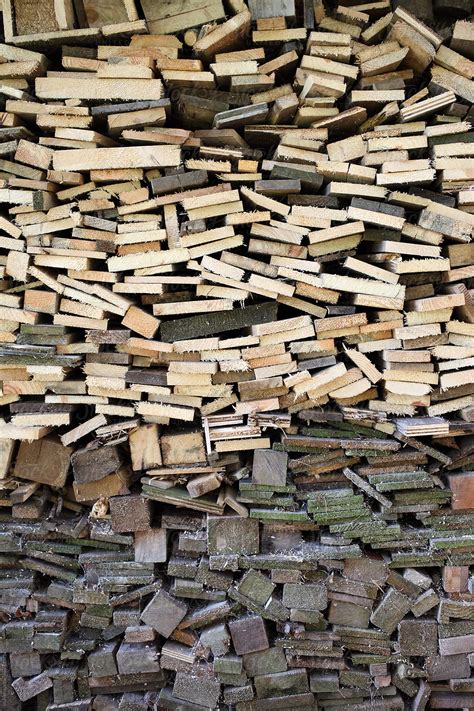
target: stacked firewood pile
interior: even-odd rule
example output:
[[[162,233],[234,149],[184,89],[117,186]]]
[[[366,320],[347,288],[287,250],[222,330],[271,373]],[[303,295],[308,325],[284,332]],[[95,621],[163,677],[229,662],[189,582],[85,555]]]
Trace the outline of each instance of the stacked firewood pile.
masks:
[[[109,31],[69,30],[27,40],[1,44],[0,210],[0,706],[11,711],[144,711],[404,710],[474,708],[474,583],[470,573],[474,543],[474,326],[473,279],[474,175],[473,163],[474,31],[469,0],[399,3],[382,0],[357,5],[287,0],[192,0],[182,3],[142,3],[135,20]]]

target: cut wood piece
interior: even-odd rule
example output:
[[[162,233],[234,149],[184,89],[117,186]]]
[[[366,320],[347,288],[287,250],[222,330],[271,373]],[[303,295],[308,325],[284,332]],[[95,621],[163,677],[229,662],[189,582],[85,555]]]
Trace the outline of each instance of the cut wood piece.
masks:
[[[301,66],[304,69],[308,69],[312,71],[325,73],[326,74],[332,74],[349,79],[356,80],[358,73],[358,68],[339,62],[335,62],[331,60],[312,56],[304,55],[302,59]]]
[[[146,338],[153,338],[161,322],[148,313],[141,309],[132,305],[128,309],[122,320],[123,325],[138,333]]]
[[[344,262],[344,266],[351,271],[353,271],[378,280],[385,281],[391,284],[397,284],[399,280],[398,276],[386,270],[369,263],[356,259],[352,257],[348,257]]]
[[[135,561],[142,563],[162,563],[167,561],[167,531],[163,528],[151,528],[144,531],[137,531],[134,536]]]
[[[418,22],[411,24],[404,21],[397,20],[392,25],[388,37],[391,40],[397,41],[401,46],[409,49],[408,55],[405,58],[405,64],[410,67],[418,74],[424,72],[433,60],[435,53],[435,47],[430,38],[426,37],[425,29],[429,32],[428,28],[422,27]]]
[[[332,289],[354,293],[377,295],[382,296],[386,296],[390,298],[403,299],[405,287],[399,285],[354,278],[352,277],[341,277],[336,275],[322,274],[321,277],[322,286]]]
[[[244,327],[249,327],[257,323],[267,323],[276,319],[276,307],[272,302],[233,310],[233,312],[204,317],[198,316],[178,320],[163,322],[161,326],[162,339],[167,342],[207,336],[217,332],[232,331]]]
[[[154,3],[148,0],[144,4],[143,9],[150,33],[154,33],[158,32],[164,35],[180,32],[182,30],[216,20],[220,20],[225,17],[225,13],[221,0],[192,0],[188,3],[174,3],[170,2],[164,3],[163,7],[156,7]]]
[[[164,250],[138,253],[108,258],[108,267],[110,271],[117,272],[141,269],[142,268],[158,266],[167,266],[186,261],[190,255],[188,249],[179,247],[168,250]]]
[[[351,349],[346,351],[346,354],[362,372],[366,375],[370,382],[374,384],[378,382],[383,376],[372,363],[367,356],[357,351]]]
[[[331,143],[327,145],[327,149],[330,160],[344,162],[349,161],[363,157],[366,152],[366,148],[365,143],[361,136],[356,136],[339,141],[335,143]]]
[[[200,56],[208,60],[213,59],[217,53],[228,52],[239,46],[239,38],[246,35],[250,28],[251,20],[251,15],[246,7],[242,7],[242,11],[238,13],[220,25],[216,27],[210,32],[206,33],[195,42],[193,49],[197,56]]]
[[[55,152],[53,159],[53,166],[55,170],[82,170],[136,168],[152,168],[158,166],[167,167],[180,165],[180,149],[176,146],[151,146],[149,147],[112,148],[89,149]]]
[[[420,101],[411,106],[406,106],[400,110],[400,117],[402,122],[412,121],[417,118],[442,110],[444,108],[449,106],[454,103],[456,99],[455,94],[451,91],[447,91],[435,97]]]
[[[450,44],[450,47],[464,56],[472,58],[474,55],[472,44],[472,38],[471,34],[472,28],[472,22],[462,20],[458,20],[454,25],[453,33]]]
[[[56,437],[40,439],[36,442],[22,442],[18,452],[14,472],[19,478],[46,484],[55,487],[61,487],[65,484],[70,465],[72,448],[62,445]]]
[[[401,230],[405,223],[405,218],[383,213],[374,210],[366,209],[350,205],[347,214],[349,218],[359,221],[365,222],[395,230]]]
[[[96,416],[85,422],[61,436],[61,441],[64,447],[65,447],[77,441],[83,437],[86,436],[98,428],[107,424],[106,418],[102,415],[96,415]]]
[[[432,82],[434,85],[453,92],[468,102],[472,102],[474,95],[474,89],[472,80],[439,66],[433,66],[431,70]]]
[[[46,100],[71,99],[94,100],[111,100],[115,99],[126,100],[159,100],[163,94],[163,86],[160,79],[149,79],[123,78],[118,81],[114,79],[100,78],[92,78],[85,81],[79,81],[73,75],[71,77],[38,77],[35,82],[35,90],[38,97]]]

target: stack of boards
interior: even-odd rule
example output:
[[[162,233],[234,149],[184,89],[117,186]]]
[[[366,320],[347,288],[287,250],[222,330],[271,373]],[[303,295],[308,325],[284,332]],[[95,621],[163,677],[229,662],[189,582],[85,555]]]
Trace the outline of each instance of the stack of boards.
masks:
[[[0,670],[2,709],[48,711],[278,711],[474,709],[474,578],[470,576],[474,544],[474,305],[473,301],[474,153],[474,32],[470,0],[347,3],[327,9],[320,0],[193,0],[141,4],[137,35],[100,39],[98,46],[59,44],[0,44],[0,382]]]

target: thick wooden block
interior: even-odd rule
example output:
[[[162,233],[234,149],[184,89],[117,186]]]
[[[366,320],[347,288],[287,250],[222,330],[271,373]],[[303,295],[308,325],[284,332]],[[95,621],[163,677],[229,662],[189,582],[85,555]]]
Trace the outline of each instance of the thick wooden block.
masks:
[[[138,692],[125,692],[122,696],[118,707],[118,711],[147,711],[148,705],[146,694]]]
[[[81,483],[85,483],[97,481],[102,479],[108,474],[117,471],[122,463],[122,455],[118,447],[114,446],[101,447],[96,444],[92,444],[74,452],[71,461],[76,482]]]
[[[366,607],[347,600],[331,600],[329,610],[328,620],[333,624],[339,624],[359,628],[368,628],[370,618],[371,610]]]
[[[173,694],[178,698],[209,708],[214,708],[218,701],[220,694],[221,686],[218,680],[212,677],[207,677],[203,674],[191,674],[184,672],[177,672],[173,688]]]
[[[58,311],[59,297],[55,292],[37,289],[32,290],[26,290],[24,298],[24,309],[27,311],[31,311],[39,313],[51,314],[53,315]]]
[[[236,516],[228,516],[222,517],[209,515],[207,522],[208,552],[211,554],[231,554],[235,553],[243,555],[252,555],[259,553],[259,522],[253,519]]]
[[[166,562],[167,558],[167,540],[166,529],[162,528],[149,528],[151,529],[140,531],[136,531],[134,539],[135,543],[134,542],[135,561],[140,562],[148,562],[159,563]]]
[[[228,625],[234,648],[236,654],[241,655],[268,649],[270,646],[264,621],[259,615],[249,615],[247,616],[230,621]]]
[[[162,465],[158,425],[154,424],[143,424],[132,431],[129,435],[129,443],[133,471],[145,470]]]
[[[286,607],[304,610],[322,610],[326,608],[327,604],[327,587],[323,584],[312,584],[306,583],[296,584],[288,583],[283,586],[283,603]]]
[[[463,654],[455,654],[448,656],[432,656],[427,659],[426,667],[429,681],[448,681],[454,678],[464,679],[470,677],[471,669],[467,655]]]
[[[38,77],[35,87],[37,96],[46,99],[75,99],[96,100],[125,99],[156,100],[162,97],[163,86],[161,80],[133,79],[123,78],[118,81],[114,79],[101,78],[97,79],[93,75],[88,82],[79,82],[71,76],[63,78],[54,77]],[[67,169],[67,160],[53,164],[57,170]],[[100,159],[91,166],[95,168],[106,167],[118,167],[120,166],[100,165]],[[76,166],[70,170],[88,169],[86,164],[82,164],[82,168]],[[128,167],[144,167],[144,166],[132,166]]]
[[[339,678],[337,674],[320,672],[314,672],[310,674],[310,690],[315,693],[337,692],[339,689]]]
[[[258,571],[249,570],[243,577],[238,586],[238,591],[258,604],[265,605],[269,599],[276,586],[264,575]]]
[[[270,698],[276,696],[284,696],[288,697],[288,703],[291,704],[291,696],[309,691],[308,677],[305,669],[291,669],[287,671],[263,675],[255,677],[254,682],[258,698]]]
[[[432,656],[436,654],[438,646],[438,633],[436,620],[427,619],[417,620],[413,620],[407,619],[400,622],[398,626],[398,639],[402,655],[411,656]]]
[[[461,653],[468,654],[474,653],[474,634],[466,634],[461,636],[440,638],[439,641],[439,651],[442,656],[447,656],[456,655]]]
[[[160,321],[144,310],[132,305],[128,309],[122,320],[122,324],[126,327],[146,338],[152,339],[157,331],[160,324]]]
[[[152,506],[151,501],[139,495],[114,497],[109,500],[112,529],[118,533],[134,531],[146,531],[150,529],[152,512]]]
[[[161,438],[161,447],[163,462],[164,466],[172,466],[188,464],[192,465],[199,464],[204,464],[207,460],[204,445],[204,438],[201,431],[183,432],[176,431],[163,434]]]
[[[456,592],[454,593],[468,592],[469,566],[445,566],[443,569],[443,587],[446,593]]]
[[[52,681],[45,671],[35,677],[27,678],[29,679],[20,678],[13,681],[12,685],[20,700],[24,702],[37,696],[48,689],[52,687],[53,683]]]
[[[266,323],[276,320],[277,314],[276,304],[269,302],[223,312],[206,314],[163,322],[161,326],[161,336],[163,341],[169,342],[202,337],[218,334],[227,331],[234,331],[252,326],[261,323]]]
[[[225,625],[223,624],[216,624],[205,628],[200,632],[200,642],[204,648],[209,648],[214,656],[215,658],[222,657],[228,653],[230,646],[230,636]],[[225,673],[236,673],[240,674],[240,670],[236,672],[221,670]]]
[[[158,672],[160,669],[157,650],[153,644],[147,643],[128,643],[123,641],[118,650],[116,656],[116,661],[119,674],[130,674],[139,673]]]
[[[261,449],[254,452],[252,471],[252,481],[258,484],[272,485],[284,486],[286,484],[288,457],[287,453],[283,452],[279,452],[271,450]]]
[[[371,623],[389,634],[395,630],[398,624],[409,611],[411,604],[410,599],[405,595],[391,588],[390,588],[370,617]]]
[[[451,474],[448,476],[449,486],[453,494],[451,507],[456,510],[461,509],[474,509],[474,472],[464,472],[466,473],[455,474]]]
[[[89,672],[95,676],[99,677],[104,676],[112,676],[118,673],[115,655],[118,648],[118,641],[113,641],[102,645],[100,645],[88,655],[88,662]]]
[[[246,654],[243,657],[243,663],[246,673],[251,677],[261,675],[286,671],[288,666],[284,652],[281,648],[275,647],[271,647],[267,649]]]
[[[141,614],[140,619],[146,624],[154,628],[158,633],[164,637],[169,637],[186,614],[188,607],[185,603],[172,596],[163,590],[160,590],[152,599]]]
[[[15,464],[14,475],[20,478],[45,484],[54,487],[61,487],[65,485],[73,451],[72,447],[64,447],[57,437],[51,436],[32,442],[21,442]]]
[[[16,654],[12,654],[9,656],[11,673],[13,677],[28,677],[40,674],[42,670],[41,659],[38,652],[28,652],[30,653]]]

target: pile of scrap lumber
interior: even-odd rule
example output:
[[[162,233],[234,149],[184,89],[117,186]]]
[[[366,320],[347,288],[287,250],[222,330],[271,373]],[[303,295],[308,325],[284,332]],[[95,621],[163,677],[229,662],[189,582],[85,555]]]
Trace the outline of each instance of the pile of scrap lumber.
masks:
[[[16,29],[0,50],[0,204],[0,706],[11,711],[207,711],[474,709],[474,472],[474,248],[474,130],[474,25],[469,19],[472,0],[346,3],[326,9],[321,0],[201,0],[119,3],[123,10],[94,15],[94,3],[84,2],[86,15],[102,32],[76,29],[59,21],[70,4],[54,2],[53,37],[35,36],[32,4],[4,1],[5,22],[16,7]]]

